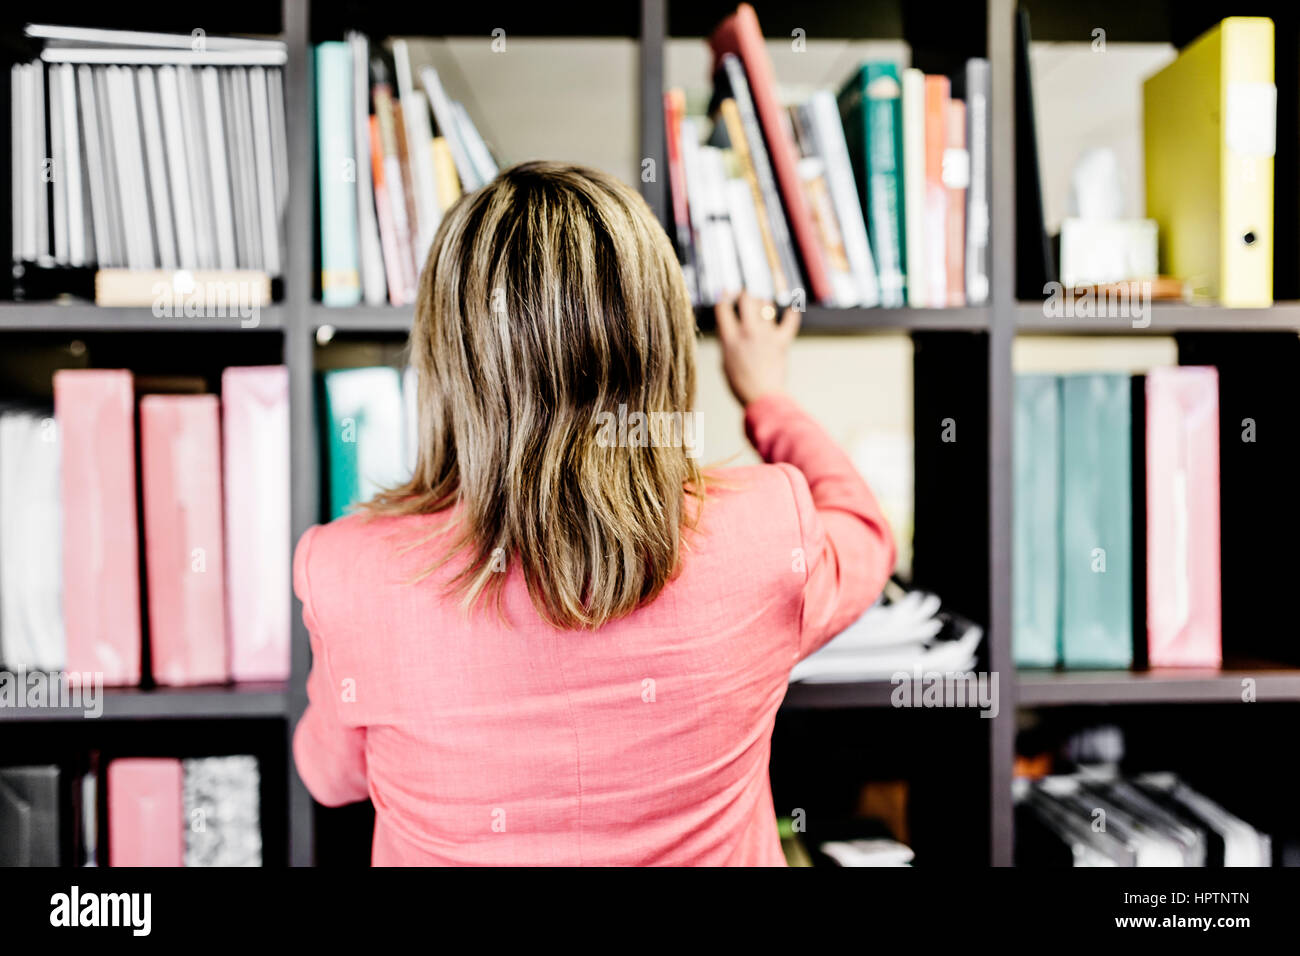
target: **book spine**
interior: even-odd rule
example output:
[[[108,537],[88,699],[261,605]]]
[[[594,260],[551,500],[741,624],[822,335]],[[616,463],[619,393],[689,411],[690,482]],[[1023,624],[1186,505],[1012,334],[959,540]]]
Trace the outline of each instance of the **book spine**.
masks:
[[[965,306],[964,282],[965,226],[966,194],[970,177],[969,155],[966,149],[966,110],[963,100],[953,99],[947,103],[946,118],[947,137],[943,161],[943,180],[948,199],[946,217],[946,265],[947,305],[951,307]]]
[[[378,118],[371,115],[369,123],[371,160],[376,213],[384,266],[387,273],[387,287],[390,304],[401,307],[409,302],[406,296],[407,287],[401,266],[402,259],[393,212],[392,201],[387,188],[387,173]]]
[[[881,301],[876,269],[854,181],[848,152],[834,97],[829,91],[819,91],[812,96],[806,107],[815,147],[823,160],[827,186],[839,226],[850,269],[857,283],[857,293],[854,304],[866,307],[878,306]]]
[[[664,94],[665,129],[675,243],[685,280],[693,303],[699,303],[699,292],[694,261],[695,253],[689,217],[684,166],[682,156],[680,123],[684,109],[684,95],[681,90],[673,90]]]
[[[1055,667],[1060,661],[1061,561],[1061,390],[1059,377],[1048,375],[1018,375],[1015,384],[1014,435],[1013,587],[1012,632],[1013,655],[1016,665],[1026,667]]]
[[[386,83],[375,83],[372,92],[384,156],[384,175],[397,245],[404,301],[413,301],[415,294],[415,265],[411,239],[412,233],[405,183],[401,168],[396,121],[396,105],[393,100],[391,88]]]
[[[891,63],[872,74],[863,91],[863,123],[866,139],[866,147],[869,231],[880,274],[882,304],[895,307],[903,305],[905,296],[906,262],[903,238],[904,203],[902,165],[902,96],[896,72]]]
[[[910,68],[904,71],[902,84],[903,144],[904,231],[907,301],[911,307],[927,307],[930,303],[930,291],[928,287],[926,200],[926,130],[925,77],[921,71]]]
[[[320,220],[322,269],[321,274],[322,301],[328,306],[352,306],[359,303],[361,291],[357,250],[356,205],[355,190],[348,172],[355,160],[351,155],[351,66],[349,49],[343,42],[327,42],[317,46],[317,118],[319,142]]]
[[[289,679],[290,591],[283,583],[291,579],[291,558],[288,373],[284,366],[227,368],[222,375],[222,426],[227,585],[227,616],[229,624],[230,672],[234,681],[278,681]]]
[[[183,863],[185,821],[182,815],[183,783],[181,761],[168,758],[128,758],[112,760],[107,767],[108,847],[109,867],[180,867]]]
[[[926,75],[925,80],[925,263],[927,271],[928,304],[932,307],[941,308],[947,306],[947,218],[948,198],[943,179],[943,160],[947,139],[947,113],[950,85],[947,77]]]
[[[1222,660],[1221,626],[1219,435],[1218,375],[1215,368],[1183,366],[1151,369],[1146,378],[1146,415],[1147,641],[1150,667],[1183,666],[1218,667]]]
[[[990,283],[988,257],[990,220],[989,109],[990,72],[988,60],[978,58],[968,61],[966,68],[967,112],[967,141],[970,158],[970,183],[967,194],[966,227],[966,298],[969,305],[982,305],[988,302]]]
[[[71,671],[103,673],[106,686],[138,685],[141,675],[141,626],[136,508],[135,419],[132,373],[118,370],[63,370],[54,374],[55,417],[58,424],[61,455],[61,494],[63,518],[63,585],[68,667]]]
[[[215,395],[146,395],[140,402],[141,452],[141,479],[144,520],[152,675],[158,684],[172,686],[223,683],[230,677],[226,639],[224,556],[222,517],[219,403]]]

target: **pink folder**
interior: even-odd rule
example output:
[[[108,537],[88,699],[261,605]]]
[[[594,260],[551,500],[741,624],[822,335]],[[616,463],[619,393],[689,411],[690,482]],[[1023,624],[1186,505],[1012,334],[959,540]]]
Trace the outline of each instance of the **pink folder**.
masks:
[[[1218,378],[1214,367],[1186,367],[1154,368],[1146,378],[1147,562],[1147,606],[1149,658],[1151,667],[1176,666],[1218,667],[1222,662],[1221,625],[1219,434]]]
[[[284,366],[227,368],[222,376],[222,395],[228,627],[231,677],[236,681],[287,680],[290,670],[291,558],[288,373]]]
[[[183,865],[184,830],[182,765],[179,760],[167,758],[129,758],[110,761],[107,770],[108,846],[109,867],[153,866],[176,867]]]
[[[222,526],[219,415],[217,396],[205,395],[147,395],[140,401],[142,480],[152,676],[161,685],[188,685],[226,682],[229,677],[224,608],[224,556]]]
[[[102,673],[105,685],[138,685],[141,675],[141,634],[135,468],[134,395],[132,373],[126,370],[60,370],[53,375],[55,407],[61,446],[63,602],[67,645],[67,666],[70,671]]]

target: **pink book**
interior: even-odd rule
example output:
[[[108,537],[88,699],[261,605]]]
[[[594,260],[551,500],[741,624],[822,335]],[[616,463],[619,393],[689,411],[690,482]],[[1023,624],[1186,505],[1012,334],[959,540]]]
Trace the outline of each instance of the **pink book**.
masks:
[[[236,681],[287,680],[290,672],[291,558],[288,371],[284,366],[226,368],[222,378],[223,453],[225,509],[227,610],[231,677]]]
[[[219,419],[219,401],[214,394],[191,395],[147,395],[140,401],[142,481],[152,676],[161,685],[217,684],[229,680],[224,607],[224,576]]]
[[[136,499],[134,397],[132,373],[126,370],[60,370],[53,376],[55,408],[61,443],[63,602],[67,644],[67,666],[70,671],[102,673],[106,686],[137,685],[141,677],[141,626]]]
[[[1216,667],[1221,664],[1220,494],[1219,465],[1218,379],[1214,367],[1185,367],[1155,368],[1146,377],[1147,563],[1147,606],[1149,658],[1151,667],[1178,666]]]
[[[129,758],[110,761],[107,770],[108,852],[109,867],[155,866],[162,867],[183,866],[184,833],[182,764],[179,760],[167,758]]]

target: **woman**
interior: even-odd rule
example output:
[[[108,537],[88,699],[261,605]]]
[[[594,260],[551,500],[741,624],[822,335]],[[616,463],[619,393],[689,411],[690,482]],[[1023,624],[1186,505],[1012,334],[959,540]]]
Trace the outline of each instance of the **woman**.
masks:
[[[894,544],[879,507],[846,455],[780,388],[798,314],[775,321],[750,299],[716,308],[724,371],[744,410],[747,435],[767,464],[701,475],[686,428],[608,427],[611,420],[677,422],[692,411],[695,318],[673,248],[641,197],[605,174],[562,164],[529,162],[460,200],[443,219],[422,275],[410,342],[419,382],[420,446],[414,476],[355,515],[310,530],[297,545],[293,574],[314,654],[308,707],[295,732],[295,762],[311,794],[327,806],[371,798],[376,809],[374,864],[783,864],[767,773],[771,733],[791,668],[861,614],[879,594],[894,564]]]

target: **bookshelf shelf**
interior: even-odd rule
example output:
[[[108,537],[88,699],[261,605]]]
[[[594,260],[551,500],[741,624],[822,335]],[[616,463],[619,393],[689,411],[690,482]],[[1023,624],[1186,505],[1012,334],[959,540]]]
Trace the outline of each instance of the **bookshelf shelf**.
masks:
[[[287,711],[286,685],[282,682],[211,687],[142,689],[138,688],[103,688],[103,716],[94,719],[121,720],[174,720],[216,718],[283,718]],[[82,708],[46,708],[0,707],[0,722],[49,721],[78,721],[87,719]]]
[[[1190,669],[1186,670],[1056,672],[1052,671],[1021,671],[1017,677],[1017,704],[1022,707],[1044,707],[1082,705],[1241,702],[1246,680],[1254,681],[1254,695],[1258,702],[1300,702],[1300,669],[1236,669],[1222,671]]]
[[[869,708],[887,708],[891,706],[891,695],[895,686],[889,681],[878,680],[861,682],[811,683],[793,683],[789,687],[782,705],[782,711]]]
[[[1150,307],[1149,324],[1144,328],[1135,328],[1131,318],[1059,317],[1046,316],[1040,303],[1020,302],[1015,307],[1016,330],[1022,334],[1070,335],[1115,335],[1132,334],[1165,335],[1183,332],[1292,331],[1300,332],[1300,302],[1279,302],[1269,308],[1249,309],[1175,303],[1155,303]]]
[[[241,318],[237,315],[226,317],[179,317],[155,316],[151,309],[145,307],[131,308],[102,307],[89,303],[50,303],[0,302],[0,331],[44,331],[67,330],[102,331],[231,331],[283,330],[286,326],[286,310],[278,305],[261,309],[256,318],[256,325],[245,329]]]

